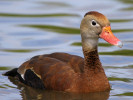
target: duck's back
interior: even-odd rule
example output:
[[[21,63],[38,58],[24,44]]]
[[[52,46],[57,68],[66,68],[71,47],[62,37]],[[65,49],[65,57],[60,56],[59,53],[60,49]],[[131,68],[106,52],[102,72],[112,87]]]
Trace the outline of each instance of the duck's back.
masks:
[[[73,81],[77,78],[77,74],[83,72],[84,63],[84,59],[83,58],[78,56],[72,55],[65,53],[51,53],[53,54],[39,55],[34,57],[24,63],[19,67],[18,72],[21,76],[18,76],[21,78],[22,82],[35,88],[43,88],[50,89],[59,90],[63,91],[69,89],[72,85]]]

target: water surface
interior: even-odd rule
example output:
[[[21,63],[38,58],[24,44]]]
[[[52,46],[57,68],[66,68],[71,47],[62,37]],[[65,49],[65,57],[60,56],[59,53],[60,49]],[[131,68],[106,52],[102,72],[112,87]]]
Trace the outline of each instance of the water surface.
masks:
[[[72,1],[64,0],[10,0],[0,0],[0,96],[1,100],[44,100],[42,99],[49,100],[108,100],[133,100],[133,44],[132,46],[133,40],[133,0],[70,0]],[[106,15],[110,20],[113,33],[121,40],[122,40],[124,44],[123,48],[119,48],[108,44],[104,41],[100,39],[99,48],[99,52],[101,60],[107,76],[109,80],[112,87],[111,92],[86,93],[84,94],[68,93],[53,91],[41,90],[37,90],[21,84],[12,78],[2,76],[2,73],[10,69],[15,68],[21,65],[25,61],[29,59],[33,56],[41,54],[46,54],[54,52],[66,52],[72,54],[78,55],[83,57],[81,45],[80,33],[79,26],[84,14],[91,10],[95,10],[100,12]]]

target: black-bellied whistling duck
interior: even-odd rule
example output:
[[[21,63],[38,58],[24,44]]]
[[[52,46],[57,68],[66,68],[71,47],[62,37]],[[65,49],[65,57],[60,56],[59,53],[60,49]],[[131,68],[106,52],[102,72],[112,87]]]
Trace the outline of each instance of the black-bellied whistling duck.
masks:
[[[110,90],[110,85],[100,61],[99,58],[97,47],[99,38],[101,38],[113,45],[118,45],[116,46],[122,47],[122,44],[119,39],[116,38],[112,33],[109,20],[102,14],[98,12],[94,11],[93,11],[86,13],[81,23],[80,30],[81,30],[82,44],[84,58],[75,55],[71,55],[66,53],[56,53],[41,55],[36,56],[25,62],[19,67],[5,73],[4,75],[16,77],[20,80],[19,81],[34,88],[46,89],[53,90],[71,92],[93,92]]]

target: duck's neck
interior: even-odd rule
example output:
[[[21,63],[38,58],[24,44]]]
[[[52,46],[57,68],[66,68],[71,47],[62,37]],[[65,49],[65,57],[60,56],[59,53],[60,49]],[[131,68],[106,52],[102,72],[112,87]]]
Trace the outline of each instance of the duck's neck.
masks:
[[[98,51],[96,50],[92,51],[88,51],[90,52],[84,51],[84,68],[92,70],[97,69],[101,69],[102,66],[100,61],[99,58]]]
[[[90,38],[92,39],[87,39],[87,41],[82,40],[82,44],[84,56],[84,68],[88,70],[98,70],[98,71],[102,69],[102,67],[99,57],[97,47],[98,43],[98,39],[96,39]]]

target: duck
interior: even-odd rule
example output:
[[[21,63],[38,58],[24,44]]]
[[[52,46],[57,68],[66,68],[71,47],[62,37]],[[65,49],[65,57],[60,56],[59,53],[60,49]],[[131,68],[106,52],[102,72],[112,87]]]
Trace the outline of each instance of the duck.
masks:
[[[99,38],[100,38],[115,46],[122,47],[122,42],[112,33],[110,23],[106,16],[103,15],[103,14],[96,11],[90,11],[85,14],[83,19],[82,20],[80,25],[80,29],[82,45],[82,49],[84,57],[84,58],[79,56],[61,52],[57,52],[49,54],[38,55],[33,57],[29,60],[23,63],[19,68],[15,68],[4,73],[5,76],[14,77],[21,83],[22,83],[33,88],[39,89],[50,90],[67,92],[71,92],[86,93],[92,92],[109,91],[111,88],[107,77],[101,64],[98,52],[98,44]]]
[[[15,88],[19,89],[19,91],[22,99],[23,97],[23,100],[46,100],[44,99],[49,100],[88,100],[89,97],[89,100],[108,100],[110,92],[110,91],[99,92],[85,93],[78,93],[62,92],[45,90],[35,89],[26,85],[20,84],[18,81],[14,80],[14,77],[8,77],[8,78],[10,81],[11,82],[18,87]]]

